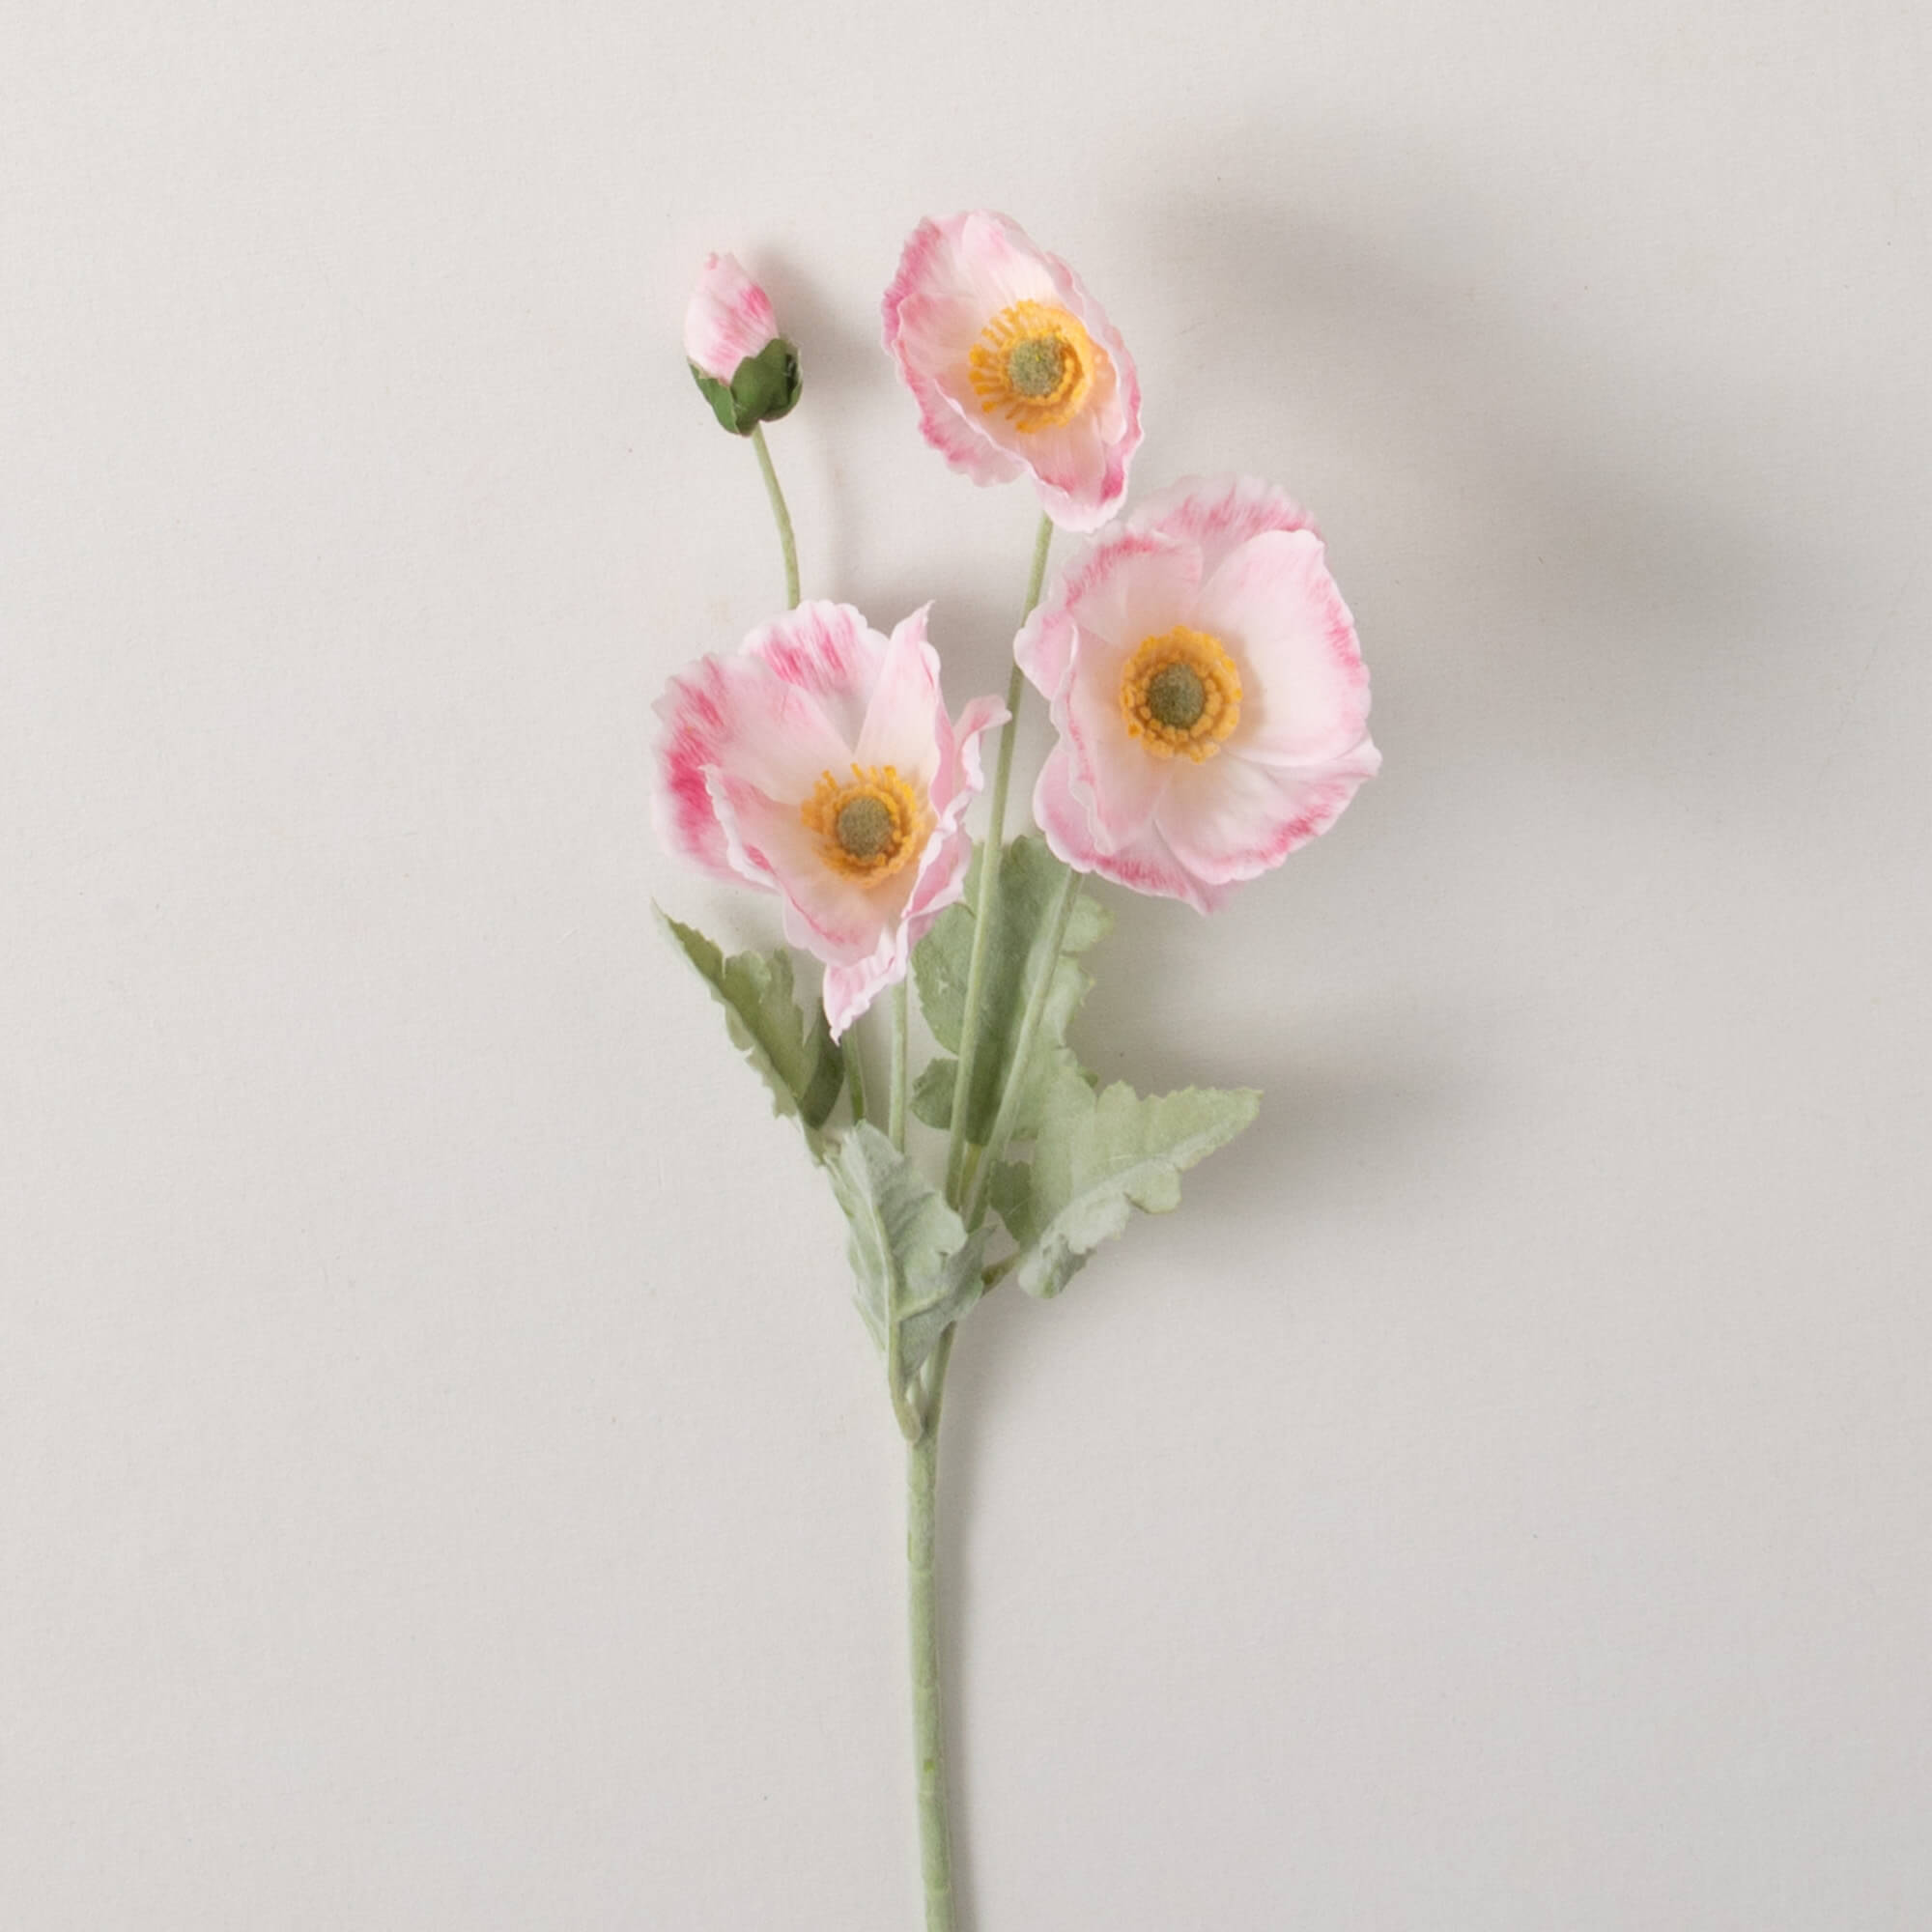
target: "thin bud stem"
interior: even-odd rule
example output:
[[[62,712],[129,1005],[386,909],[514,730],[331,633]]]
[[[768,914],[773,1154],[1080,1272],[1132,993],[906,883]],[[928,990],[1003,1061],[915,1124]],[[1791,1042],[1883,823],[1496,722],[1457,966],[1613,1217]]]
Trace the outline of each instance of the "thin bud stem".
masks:
[[[786,583],[787,608],[796,608],[800,601],[800,582],[794,534],[786,503],[776,474],[761,423],[753,427],[751,438],[761,469],[781,548]]]

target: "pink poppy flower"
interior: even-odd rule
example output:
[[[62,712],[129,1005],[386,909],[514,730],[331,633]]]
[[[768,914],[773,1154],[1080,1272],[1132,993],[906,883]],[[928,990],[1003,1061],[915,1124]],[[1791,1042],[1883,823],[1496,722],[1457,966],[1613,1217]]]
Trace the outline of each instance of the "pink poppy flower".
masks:
[[[883,305],[885,342],[919,405],[923,434],[952,466],[983,486],[1030,474],[1046,513],[1060,526],[1084,532],[1104,524],[1124,498],[1129,462],[1141,440],[1138,384],[1132,360],[1102,311],[1065,264],[1036,247],[1016,224],[997,213],[976,212],[922,223],[907,242]]]
[[[911,950],[941,911],[962,897],[971,843],[963,817],[984,781],[979,739],[1009,715],[996,697],[975,699],[953,724],[941,694],[939,658],[926,639],[926,606],[883,638],[852,607],[814,601],[752,633],[737,655],[707,655],[671,679],[656,709],[665,725],[658,745],[654,813],[664,844],[717,876],[780,894],[786,939],[825,962],[824,1006],[836,1037],[907,969]]]
[[[686,313],[684,347],[694,377],[724,428],[745,437],[760,422],[780,419],[795,406],[802,391],[796,349],[780,335],[773,307],[764,290],[747,274],[733,255],[707,255]]]
[[[1033,812],[1053,850],[1071,867],[1212,911],[1232,886],[1271,868],[1332,823],[1381,759],[1366,731],[1371,696],[1350,615],[1325,567],[1323,546],[1305,514],[1274,487],[1252,479],[1190,480],[1152,499],[1066,566],[1016,638],[1016,657],[1031,681],[1048,697],[1059,738],[1037,780]]]

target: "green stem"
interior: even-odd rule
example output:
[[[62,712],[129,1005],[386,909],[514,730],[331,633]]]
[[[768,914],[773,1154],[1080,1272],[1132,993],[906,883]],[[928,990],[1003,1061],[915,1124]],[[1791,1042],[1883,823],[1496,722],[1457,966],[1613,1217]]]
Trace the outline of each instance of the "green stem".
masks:
[[[903,1154],[905,1138],[909,1009],[907,981],[902,978],[894,988],[892,1008],[892,1051],[889,1106],[889,1134],[895,1150]],[[900,1312],[895,1304],[888,1314],[887,1372],[891,1398],[900,1431],[909,1444],[918,1442],[925,1426],[922,1408],[905,1371]]]
[[[908,1601],[917,1784],[926,1932],[955,1932],[938,1641],[935,1561],[938,1438],[947,1373],[957,1326],[944,1331],[923,1373],[923,1429],[908,1449]],[[1005,810],[1010,783],[1015,729],[1025,677],[1015,663],[1008,692],[1009,720],[1002,732],[981,863],[973,948],[970,956],[949,1148],[947,1197],[957,1206],[967,1169],[966,1124],[976,1059],[980,999],[1004,840]],[[1054,526],[1043,516],[1037,531],[1022,623],[1039,601]]]
[[[960,1194],[962,1200],[969,1198],[975,1182],[983,1150],[977,1146],[970,1146],[968,1155],[962,1169]]]
[[[1022,626],[1037,606],[1042,591],[1048,554],[1055,527],[1050,517],[1043,514],[1037,534],[1026,602],[1021,616]]]
[[[907,1107],[909,1006],[907,980],[902,977],[895,986],[893,997],[891,1084],[889,1110],[890,1137],[895,1150],[902,1153],[905,1146],[905,1122]]]
[[[867,1117],[865,1079],[856,1025],[847,1031],[842,1045],[844,1066],[854,1124],[862,1122]]]
[[[794,534],[789,514],[772,461],[761,423],[753,426],[751,436],[766,487],[782,552],[788,608],[796,608],[800,601],[800,582]]]
[[[922,1393],[923,1412],[929,1426],[936,1429],[940,1406],[943,1399],[947,1371],[957,1331],[956,1322],[944,1330],[923,1372]]]
[[[1028,993],[1027,1003],[1015,1042],[1007,1083],[974,1179],[963,1216],[969,1229],[977,1226],[983,1215],[992,1175],[1013,1132],[1027,1082],[1028,1068],[1082,881],[1080,873],[1066,868],[1049,916],[1049,939],[1041,952],[1039,969]]]
[[[904,1369],[901,1333],[897,1312],[894,1310],[890,1318],[887,1352],[887,1371],[890,1396],[897,1424],[908,1444],[918,1443],[926,1429]]]
[[[908,1605],[916,1776],[926,1932],[954,1932],[955,1923],[939,1659],[936,1592],[936,1497],[939,1421],[947,1361],[953,1330],[949,1329],[932,1356],[933,1371],[923,1433],[909,1448],[907,1525]]]
[[[950,1131],[946,1192],[948,1200],[956,1207],[962,1198],[970,1098],[975,1079],[982,983],[997,898],[996,886],[1003,857],[1005,815],[1010,781],[1016,724],[1025,688],[1025,677],[1016,661],[1010,676],[1007,697],[1009,718],[1001,736],[985,838],[983,842]],[[1054,527],[1050,518],[1042,515],[1037,532],[1022,624],[1039,602]]]

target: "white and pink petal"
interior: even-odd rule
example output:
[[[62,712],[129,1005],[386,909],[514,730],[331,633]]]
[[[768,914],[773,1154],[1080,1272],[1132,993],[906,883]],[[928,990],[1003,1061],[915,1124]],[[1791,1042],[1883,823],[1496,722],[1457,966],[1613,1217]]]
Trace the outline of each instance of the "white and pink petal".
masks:
[[[1128,531],[1099,538],[1067,566],[1019,631],[1014,647],[1016,659],[1026,675],[1049,699],[1059,695],[1065,683],[1078,638],[1084,631],[1124,650],[1179,621],[1191,610],[1200,580],[1199,550],[1157,534]]]
[[[980,211],[922,222],[908,240],[882,305],[885,343],[919,406],[922,433],[952,466],[982,485],[1030,474],[1050,518],[1071,529],[1094,529],[1116,511],[1124,494],[1129,462],[1141,440],[1138,379],[1118,332],[1067,266],[1037,248],[1009,217]],[[1059,432],[1023,433],[999,412],[987,412],[971,383],[970,352],[992,318],[1020,301],[1060,306],[1077,319],[1099,353],[1093,384],[1078,418]]]
[[[823,960],[849,960],[863,955],[876,941],[881,910],[858,886],[823,864],[816,837],[805,825],[796,802],[773,798],[743,780],[714,767],[709,781],[734,869],[750,884],[780,893],[786,906],[786,935]]]
[[[1066,277],[1064,267],[1037,247],[1012,219],[991,211],[973,211],[940,223],[942,230],[950,233],[961,279],[977,292],[991,294],[996,308],[1024,301],[1054,302],[1064,299]],[[1057,265],[1064,270],[1059,278],[1053,271]]]
[[[1019,667],[1049,695],[1059,738],[1035,789],[1035,814],[1051,846],[1066,863],[1146,893],[1180,898],[1206,911],[1330,825],[1380,760],[1367,734],[1369,687],[1349,611],[1326,570],[1322,546],[1306,514],[1282,492],[1254,478],[1189,481],[1156,497],[1066,566],[1014,642]],[[1235,660],[1242,678],[1241,720],[1212,756],[1160,758],[1127,732],[1118,697],[1127,657],[1140,643],[1181,624],[1218,639]]]
[[[839,1041],[854,1022],[865,1013],[881,993],[906,976],[907,958],[894,934],[883,934],[872,954],[850,964],[827,965],[824,976],[822,998],[832,1038]]]
[[[852,761],[862,767],[892,766],[906,778],[929,787],[939,768],[943,745],[936,724],[945,718],[940,689],[940,662],[926,632],[927,604],[895,626],[883,654],[852,753]]]
[[[1083,634],[1065,688],[1052,712],[1067,755],[1067,784],[1087,806],[1094,838],[1101,850],[1122,850],[1143,837],[1174,777],[1177,759],[1157,757],[1127,733],[1119,694],[1128,652]]]
[[[1156,821],[1166,843],[1196,877],[1217,887],[1252,879],[1281,864],[1289,854],[1328,829],[1349,804],[1362,781],[1379,767],[1379,753],[1365,740],[1349,758],[1297,770],[1270,768],[1226,753],[1203,766],[1198,785],[1177,784],[1163,801]]]
[[[943,826],[958,822],[973,798],[983,789],[984,778],[982,740],[989,731],[1007,723],[1010,715],[1003,699],[987,696],[968,701],[955,725],[941,707],[935,723],[942,741],[941,762],[931,789],[931,802]]]
[[[1079,871],[1096,874],[1143,894],[1178,898],[1206,913],[1219,904],[1224,894],[1191,875],[1151,823],[1138,838],[1123,847],[1110,848],[1096,838],[1089,806],[1078,795],[1072,783],[1069,761],[1064,745],[1049,753],[1035,787],[1033,814],[1051,850],[1065,864]]]
[[[684,345],[688,360],[706,375],[728,385],[743,359],[757,354],[779,335],[774,310],[766,293],[730,254],[710,254],[705,259],[686,314]]]
[[[666,727],[659,740],[654,808],[659,833],[671,849],[718,876],[733,875],[708,785],[709,772],[726,766],[774,795],[790,795],[803,784],[807,792],[820,771],[843,763],[845,744],[810,693],[780,683],[755,660],[711,656],[700,659],[669,680],[655,708]]]
[[[722,661],[706,656],[669,679],[654,708],[665,726],[659,737],[653,770],[652,811],[657,835],[668,849],[718,877],[735,878],[708,787],[706,772],[718,762],[720,747],[726,741],[733,705]]]
[[[1204,555],[1204,576],[1210,576],[1233,549],[1268,530],[1315,529],[1308,512],[1276,486],[1249,475],[1210,479],[1187,477],[1141,502],[1127,518],[1127,528],[1155,532],[1199,546]]]
[[[956,743],[943,758],[932,797],[938,819],[908,879],[891,884],[893,917],[884,923],[873,950],[859,961],[828,965],[823,1001],[835,1039],[886,989],[907,974],[912,951],[943,911],[963,899],[972,845],[963,822],[966,810],[982,787],[983,774],[979,741],[985,731],[1004,722],[1008,711],[996,698],[980,698],[968,705],[960,720]]]
[[[814,603],[758,629],[735,656],[704,658],[670,679],[657,708],[666,724],[659,746],[653,810],[668,846],[709,871],[781,895],[785,937],[826,964],[825,1005],[836,1034],[908,968],[911,948],[942,909],[961,896],[971,845],[962,819],[983,781],[982,736],[1008,717],[998,698],[978,698],[954,724],[946,711],[923,607],[882,638],[851,607]],[[869,887],[827,860],[822,834],[807,823],[805,807],[828,773],[838,781],[858,764],[893,766],[927,798],[934,820],[913,864]]]
[[[1326,568],[1321,542],[1312,531],[1266,531],[1234,549],[1201,590],[1195,625],[1220,639],[1236,659],[1243,680],[1241,719],[1231,749],[1269,763],[1302,764],[1342,755],[1364,736],[1370,706],[1370,691],[1350,614]]]
[[[947,388],[944,378],[954,371],[962,382],[969,351],[993,310],[967,275],[949,227],[965,221],[958,215],[948,225],[923,220],[905,243],[896,272],[882,304],[885,344],[919,406],[922,433],[949,463],[981,486],[1013,480],[1025,472],[1022,462],[994,443]]]
[[[810,695],[847,749],[855,744],[860,734],[871,692],[887,651],[887,639],[871,629],[853,606],[811,600],[751,633],[744,643],[744,654],[760,661],[780,683]]]

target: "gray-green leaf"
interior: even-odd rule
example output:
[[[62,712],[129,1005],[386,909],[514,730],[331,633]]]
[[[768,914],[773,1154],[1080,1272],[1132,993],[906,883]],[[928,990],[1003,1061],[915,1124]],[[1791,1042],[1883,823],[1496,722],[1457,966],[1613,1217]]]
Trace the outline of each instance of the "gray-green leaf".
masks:
[[[1179,1174],[1241,1132],[1255,1118],[1261,1095],[1254,1090],[1189,1090],[1145,1098],[1122,1082],[1094,1094],[1076,1070],[1061,1069],[1044,1097],[1030,1167],[1004,1163],[991,1176],[989,1198],[1020,1247],[1013,1270],[1026,1291],[1044,1297],[1058,1293],[1100,1242],[1122,1232],[1133,1208],[1163,1213],[1179,1205]]]
[[[914,1083],[909,1102],[913,1116],[927,1125],[943,1132],[950,1128],[952,1101],[956,1081],[957,1062],[950,1057],[937,1057],[927,1064]]]
[[[1028,992],[1049,936],[1050,916],[1065,870],[1036,833],[1014,839],[1005,850],[996,896],[993,936],[983,970],[980,1028],[966,1131],[968,1140],[982,1145],[990,1132],[1009,1069]],[[914,972],[925,1021],[942,1047],[956,1054],[962,1028],[982,848],[975,854],[964,901],[944,912],[913,953]],[[1083,895],[1074,906],[1037,1040],[1034,1071],[1019,1120],[1019,1132],[1028,1133],[1038,1112],[1039,1068],[1056,1063],[1066,1026],[1093,983],[1071,957],[1091,948],[1111,929],[1112,916],[1096,899]],[[912,1101],[916,1118],[943,1129],[950,1126],[954,1073],[952,1060],[934,1060],[921,1076]]]
[[[848,1252],[860,1315],[882,1351],[888,1350],[894,1323],[898,1329],[901,1369],[908,1379],[917,1375],[947,1327],[965,1314],[982,1293],[982,1257],[988,1232],[984,1227],[968,1235],[958,1215],[918,1169],[867,1122],[844,1134],[827,1173],[849,1225]]]
[[[730,1037],[772,1091],[775,1115],[798,1115],[814,1154],[820,1151],[818,1133],[838,1101],[843,1079],[843,1062],[821,1008],[815,1006],[808,1018],[794,997],[792,955],[784,950],[725,955],[706,935],[657,911],[657,916],[668,937],[698,973],[724,1010]]]

